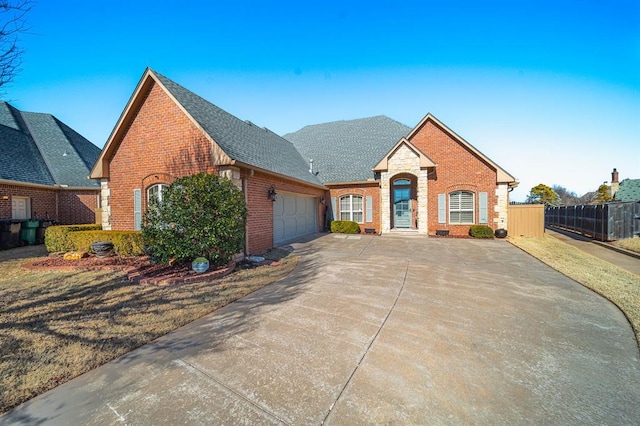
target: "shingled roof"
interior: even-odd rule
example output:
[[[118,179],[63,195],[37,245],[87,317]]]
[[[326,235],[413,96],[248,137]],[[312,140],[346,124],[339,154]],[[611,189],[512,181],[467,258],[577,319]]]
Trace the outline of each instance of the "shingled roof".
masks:
[[[0,102],[0,179],[17,182],[45,185],[63,185],[75,188],[97,188],[100,184],[88,179],[89,172],[100,154],[100,149],[69,127],[50,114],[42,113],[22,112],[6,102]]]
[[[358,182],[374,178],[373,167],[402,138],[408,135],[412,129],[407,126],[385,116],[374,117],[312,125],[307,126],[293,133],[285,134],[284,138],[292,142],[306,160],[314,160],[313,165],[314,171],[318,172],[318,177],[323,183]]]
[[[615,195],[615,201],[624,202],[640,202],[640,179],[625,179],[620,182],[619,187]]]

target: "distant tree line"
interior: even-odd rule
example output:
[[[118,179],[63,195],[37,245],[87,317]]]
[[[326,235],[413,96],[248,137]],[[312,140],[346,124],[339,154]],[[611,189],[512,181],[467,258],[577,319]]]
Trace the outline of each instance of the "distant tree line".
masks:
[[[603,204],[612,200],[610,193],[610,187],[605,184],[600,185],[596,191],[590,192],[580,196],[564,187],[559,185],[554,185],[551,187],[541,183],[531,188],[530,192],[526,200],[527,203],[540,204],[544,204],[549,207],[566,206],[597,204]]]

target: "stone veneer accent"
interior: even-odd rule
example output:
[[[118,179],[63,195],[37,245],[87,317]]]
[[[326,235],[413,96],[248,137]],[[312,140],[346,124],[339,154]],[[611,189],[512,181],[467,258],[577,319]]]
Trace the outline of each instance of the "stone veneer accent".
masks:
[[[109,183],[108,179],[102,179],[100,183],[101,187],[100,195],[101,199],[102,213],[102,226],[103,230],[111,230],[110,218],[111,214],[110,196],[110,192]]]
[[[420,169],[420,159],[418,155],[405,144],[403,144],[389,157],[387,165],[389,170],[381,173],[381,233],[389,233],[391,229],[391,182],[396,175],[403,174],[409,174],[414,175],[417,179],[417,231],[421,234],[428,234],[427,191],[427,180],[428,171]]]
[[[497,213],[497,217],[494,218],[494,224],[496,225],[496,229],[508,229],[507,219],[508,215],[508,184],[498,184],[496,190],[495,194],[497,198],[497,203],[494,207],[494,211]]]

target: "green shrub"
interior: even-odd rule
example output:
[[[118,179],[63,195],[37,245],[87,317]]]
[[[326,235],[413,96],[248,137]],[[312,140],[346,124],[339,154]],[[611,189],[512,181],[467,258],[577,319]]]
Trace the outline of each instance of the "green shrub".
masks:
[[[360,233],[360,227],[356,222],[352,221],[336,221],[331,221],[331,232],[334,233],[355,234]]]
[[[161,204],[153,197],[146,212],[142,232],[144,243],[149,247],[153,260],[162,263],[167,263],[173,259],[180,263],[190,263],[195,257],[205,257],[215,267],[227,264],[233,255],[243,250],[247,212],[244,194],[228,179],[208,174],[198,174],[177,179],[163,191]]]
[[[74,250],[73,245],[69,238],[70,233],[81,231],[98,230],[102,230],[102,225],[98,224],[81,224],[77,225],[59,225],[47,227],[45,233],[45,246],[48,252],[52,253],[55,252],[65,252]]]
[[[78,250],[91,252],[91,243],[95,242],[106,241],[112,242],[114,246],[114,250],[118,255],[126,257],[133,256],[139,256],[144,254],[144,246],[141,231],[107,231],[100,230],[98,231],[80,231],[71,233],[68,237],[73,246],[73,250]]]
[[[486,225],[472,225],[470,228],[469,233],[472,237],[477,238],[494,238],[494,232],[492,228]]]

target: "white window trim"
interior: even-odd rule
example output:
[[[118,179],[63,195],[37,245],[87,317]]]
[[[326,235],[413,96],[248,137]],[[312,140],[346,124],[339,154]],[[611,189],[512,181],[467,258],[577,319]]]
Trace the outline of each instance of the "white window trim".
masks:
[[[364,201],[364,197],[360,195],[353,195],[346,195],[339,197],[338,204],[340,208],[339,215],[341,220],[348,220],[353,221],[360,224],[364,224],[364,214],[365,208]],[[360,198],[362,207],[358,210],[354,210],[353,205],[354,207],[353,201],[354,197]],[[342,210],[342,200],[347,198],[349,199],[348,210]],[[353,219],[354,213],[359,213],[362,219],[358,221]],[[343,213],[348,213],[348,219],[343,219]]]
[[[147,206],[149,206],[152,195],[151,196],[151,191],[152,189],[157,187],[158,189],[158,199],[159,203],[162,203],[163,195],[164,190],[170,185],[164,184],[155,184],[147,188]]]
[[[449,193],[448,200],[449,200],[448,217],[450,224],[461,225],[471,225],[475,224],[475,207],[476,209],[475,194],[471,191],[467,191],[461,190]],[[461,205],[461,199],[456,204],[461,207],[454,210],[451,202],[452,196],[457,195],[461,196],[461,194],[469,194],[471,197],[472,205],[471,209],[463,209]],[[462,213],[465,212],[471,212],[471,222],[453,221],[452,218],[452,213]]]

